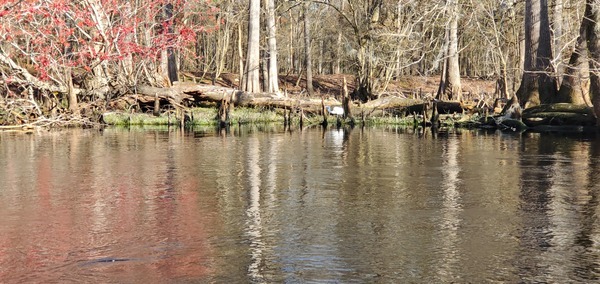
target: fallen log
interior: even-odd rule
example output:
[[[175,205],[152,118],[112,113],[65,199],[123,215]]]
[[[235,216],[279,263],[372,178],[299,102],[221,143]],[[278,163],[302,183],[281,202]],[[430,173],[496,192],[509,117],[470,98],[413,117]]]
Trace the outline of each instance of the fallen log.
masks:
[[[231,88],[208,85],[200,85],[187,82],[182,83],[177,83],[168,88],[163,88],[147,86],[138,86],[136,94],[121,97],[110,104],[117,108],[138,103],[146,105],[154,105],[157,98],[173,105],[179,108],[184,108],[187,106],[199,106],[207,102],[212,103],[216,106],[220,105],[224,97],[230,97],[230,101],[234,106],[253,107],[276,108],[290,110],[302,110],[306,113],[311,114],[321,114],[321,100],[319,99],[285,97],[280,94],[274,93],[247,93]],[[333,100],[326,100],[325,105],[339,105],[340,102]]]
[[[531,127],[533,126],[546,125],[573,125],[586,126],[595,125],[596,119],[593,114],[581,113],[565,112],[561,112],[555,111],[553,112],[544,112],[530,113],[524,114],[522,119],[524,123]]]
[[[397,97],[386,96],[375,100],[372,100],[362,105],[364,108],[371,109],[391,109],[398,108],[396,109],[404,108],[420,104],[424,104],[422,100],[412,99]]]
[[[556,104],[551,104],[541,105],[526,109],[522,113],[522,118],[524,123],[531,127],[542,125],[573,125],[588,126],[596,124],[596,119],[592,108],[585,105],[577,105],[565,103],[558,103]]]
[[[528,116],[533,116],[533,114],[544,112],[544,113],[551,112],[574,113],[579,113],[583,114],[594,115],[593,109],[585,105],[578,105],[566,103],[557,103],[555,104],[548,104],[535,106],[524,110],[522,113],[524,117],[530,115]]]
[[[235,106],[275,108],[290,110],[301,110],[306,114],[322,114],[321,99],[284,97],[276,93],[247,93],[231,88],[208,85],[203,85],[187,82],[175,83],[172,87],[164,88],[145,86],[137,87],[137,95],[122,98],[130,105],[135,101],[153,106],[157,98],[165,101],[179,108],[186,106],[197,106],[208,101],[218,107],[225,96],[231,96],[230,102]],[[387,113],[422,114],[424,109],[431,110],[430,103],[420,100],[398,97],[386,96],[355,107],[362,112],[373,116],[380,112]],[[448,102],[442,101],[437,103],[437,111],[441,114],[459,113],[464,110],[460,102]],[[326,100],[324,105],[340,105],[341,103],[335,100]]]

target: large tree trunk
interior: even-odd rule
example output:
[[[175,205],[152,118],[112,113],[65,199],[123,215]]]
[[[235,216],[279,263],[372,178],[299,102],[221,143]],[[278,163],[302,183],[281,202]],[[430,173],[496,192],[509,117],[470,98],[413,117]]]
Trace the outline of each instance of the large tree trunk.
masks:
[[[308,13],[309,6],[309,2],[305,2],[304,7],[304,29],[305,51],[305,57],[306,79],[306,87],[309,95],[313,95],[314,93],[312,77],[312,61],[311,48],[310,25],[311,25],[310,20]]]
[[[444,67],[447,69],[443,71],[444,78],[440,81],[440,91],[438,95],[444,94],[444,98],[439,98],[442,99],[456,100],[460,101],[462,92],[460,76],[459,54],[458,49],[458,19],[460,10],[458,0],[448,0],[446,4],[450,6],[450,23],[446,33],[447,47],[447,52]]]
[[[221,32],[216,32],[218,37],[215,41],[217,46],[216,55],[216,64],[213,79],[215,82],[221,75],[221,74],[225,68],[225,61],[227,57],[230,44],[231,26],[230,14],[232,13],[232,3],[227,1],[227,5],[223,14],[219,14],[217,18],[218,21],[225,21],[223,28]]]
[[[173,48],[170,43],[166,51],[167,63],[167,67],[166,69],[168,78],[171,85],[176,81],[178,81],[177,66],[176,58],[175,53]],[[168,23],[167,27],[168,27],[166,32],[170,35],[174,33],[173,5],[172,3],[167,3],[164,8],[164,13],[165,19]]]
[[[588,48],[590,52],[590,88],[594,110],[597,120],[597,125],[600,125],[600,24],[597,23],[600,21],[600,0],[586,0],[586,10],[584,16],[584,21],[588,18],[590,22],[587,30],[588,44]]]
[[[517,92],[518,98],[524,108],[530,107],[544,103],[551,103],[554,99],[556,91],[555,79],[553,77],[553,69],[550,62],[552,57],[550,28],[549,24],[547,0],[526,0],[525,19],[525,52],[524,71],[520,87]]]
[[[244,91],[255,93],[261,92],[259,73],[260,63],[260,0],[250,0],[248,31],[248,45],[247,50],[245,79],[244,81],[245,85]]]
[[[335,64],[333,69],[333,73],[336,74],[340,74],[341,72],[341,66],[342,46],[342,32],[340,31],[338,31],[338,33],[336,41],[336,45]]]
[[[447,59],[448,55],[449,33],[449,28],[446,28],[445,31],[444,39],[444,43],[442,47],[442,50],[440,56],[445,59],[443,59],[441,65],[442,63],[442,66],[440,74],[440,81],[437,92],[436,97],[436,99],[441,100],[445,100],[444,96],[446,88],[446,83],[447,75],[448,67],[447,69],[448,61]]]
[[[590,6],[586,4],[586,11],[580,26],[580,33],[576,43],[575,48],[570,58],[569,63],[565,70],[559,92],[557,98],[557,102],[562,102],[576,104],[586,104],[591,105],[589,94],[590,89],[588,56],[587,51],[588,37],[587,33],[590,25],[590,20],[587,16],[591,14]]]
[[[268,66],[268,85],[266,88],[267,92],[279,93],[278,77],[277,50],[276,30],[275,13],[275,5],[274,0],[265,0],[265,5],[267,9],[267,21],[268,43],[268,53],[269,57]]]
[[[101,2],[97,0],[88,0],[87,2],[91,10],[91,17],[96,27],[97,31],[92,32],[92,36],[96,36],[102,39],[96,42],[93,47],[96,52],[100,52],[110,45],[108,41],[107,32],[111,27],[111,23],[108,16],[105,12]],[[98,98],[103,98],[108,91],[109,91],[108,80],[109,75],[107,65],[105,61],[97,61],[92,70],[93,76],[87,80],[86,85],[88,93],[89,94]]]
[[[558,87],[562,82],[562,75],[564,70],[563,57],[561,51],[563,48],[563,44],[564,40],[562,39],[563,35],[563,6],[563,0],[554,0],[554,6],[552,28],[552,36],[553,50],[553,54],[556,59],[556,82]]]
[[[354,97],[364,101],[377,98],[379,94],[374,94],[374,88],[377,78],[374,77],[376,64],[376,57],[375,48],[373,41],[373,26],[378,24],[380,12],[383,2],[382,0],[373,0],[368,2],[365,8],[366,16],[362,24],[355,24],[354,29],[355,35],[358,42],[357,59],[358,67],[357,86],[354,92]],[[367,26],[361,29],[361,25]]]

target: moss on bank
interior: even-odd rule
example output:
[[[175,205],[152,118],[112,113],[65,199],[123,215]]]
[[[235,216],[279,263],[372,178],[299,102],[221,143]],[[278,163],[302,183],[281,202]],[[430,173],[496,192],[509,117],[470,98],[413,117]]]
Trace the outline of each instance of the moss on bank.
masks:
[[[154,116],[150,114],[142,113],[109,112],[102,115],[102,121],[109,125],[136,125],[140,126],[165,125],[180,125],[182,117],[185,121],[185,125],[189,125],[202,126],[202,125],[211,126],[219,124],[217,108],[195,108],[186,112],[184,117],[180,113],[172,112],[163,113],[159,116]],[[284,123],[286,114],[282,111],[278,110],[247,108],[236,108],[230,115],[229,124],[255,124]],[[365,117],[364,122],[361,118],[349,119],[344,119],[329,115],[327,118],[327,125],[347,124],[386,125],[413,126],[416,122],[420,125],[422,121],[411,116],[407,117],[393,116],[371,116]],[[299,113],[288,114],[291,125],[319,125],[323,123],[323,116],[319,115],[302,115]]]
[[[143,113],[134,113],[110,112],[102,114],[102,121],[109,125],[136,125],[140,126],[147,125],[179,125],[184,118],[186,124],[197,125],[215,125],[219,123],[217,116],[217,108],[194,108],[184,114],[173,112],[169,112],[163,113],[159,116]],[[233,111],[230,116],[230,123],[235,124],[244,124],[269,123],[283,121],[283,115],[271,110],[260,110],[248,108],[238,108]]]

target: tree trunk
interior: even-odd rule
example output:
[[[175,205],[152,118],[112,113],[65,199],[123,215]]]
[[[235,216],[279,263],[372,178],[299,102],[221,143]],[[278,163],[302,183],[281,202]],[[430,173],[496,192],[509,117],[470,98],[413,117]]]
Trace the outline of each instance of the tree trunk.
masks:
[[[274,0],[265,0],[265,5],[267,9],[267,22],[268,44],[268,53],[269,57],[268,66],[268,85],[266,88],[267,92],[279,93],[278,76],[278,65],[277,61],[278,53],[277,49],[275,12],[275,5]]]
[[[231,2],[228,3],[225,9],[225,15],[219,15],[217,20],[221,20],[225,22],[223,27],[222,34],[220,34],[220,39],[217,40],[217,44],[218,50],[216,50],[216,55],[218,55],[216,63],[215,71],[214,76],[214,80],[218,79],[225,68],[225,60],[226,60],[230,43],[230,31],[231,23],[229,17],[229,13],[230,15],[232,9],[231,6]],[[224,19],[220,18],[224,16]]]
[[[555,1],[554,5],[552,29],[553,54],[557,60],[556,69],[557,86],[561,86],[560,85],[562,81],[561,77],[563,73],[564,69],[563,62],[563,57],[561,53],[561,49],[563,48],[563,42],[562,38],[563,34],[562,28],[563,24],[563,0],[553,0]]]
[[[99,52],[111,44],[107,40],[108,38],[106,34],[110,27],[110,22],[107,15],[104,12],[101,2],[97,0],[88,0],[87,2],[91,10],[91,17],[98,31],[92,32],[92,36],[99,36],[103,41],[98,41],[93,46],[95,52]],[[109,91],[108,80],[109,75],[107,73],[108,69],[105,61],[100,60],[93,63],[92,73],[93,75],[86,83],[87,85],[88,93],[98,98],[104,98],[106,93]]]
[[[305,1],[304,8],[304,30],[305,52],[305,57],[306,79],[306,87],[308,92],[311,97],[314,93],[312,77],[312,61],[311,46],[310,27],[311,23],[310,22],[310,18],[308,14],[309,7],[309,3]]]
[[[590,88],[595,116],[596,114],[597,125],[600,125],[600,24],[597,23],[600,21],[600,0],[586,0],[586,8],[584,16],[584,22],[588,18],[590,22],[587,29],[588,47],[590,54]]]
[[[174,50],[169,42],[167,48],[163,56],[163,67],[162,71],[165,78],[168,78],[170,87],[174,81],[178,81],[177,66],[176,58]],[[165,24],[166,22],[167,30],[163,31],[168,35],[172,35],[174,31],[173,10],[173,4],[168,3],[163,7],[164,19]]]
[[[239,74],[238,89],[242,90],[243,89],[244,89],[246,85],[244,83],[245,77],[244,72],[245,68],[244,67],[243,46],[242,41],[242,28],[241,24],[238,24],[237,35],[238,33],[238,47],[237,45],[238,52],[238,56],[239,64],[238,62],[239,71],[238,69]]]
[[[244,91],[252,93],[257,93],[261,91],[260,82],[260,5],[260,0],[250,0],[248,31],[248,39],[246,68],[244,84],[245,83]]]
[[[556,91],[555,81],[553,77],[553,69],[550,62],[552,57],[550,28],[549,24],[547,0],[526,0],[525,19],[525,51],[524,72],[522,78],[521,84],[517,92],[518,99],[523,107],[525,108],[545,103],[551,103],[554,99]]]
[[[462,92],[460,76],[459,56],[458,47],[458,20],[460,9],[459,4],[457,0],[449,0],[447,3],[451,5],[451,17],[449,29],[449,33],[448,54],[446,59],[448,63],[447,65],[445,88],[444,92],[449,100],[455,100],[460,101],[462,98]]]
[[[586,4],[586,11],[580,26],[580,33],[573,52],[570,57],[569,64],[566,68],[557,98],[557,102],[561,102],[577,104],[585,104],[592,105],[589,96],[590,85],[589,78],[589,67],[587,51],[587,42],[588,38],[587,31],[591,22],[587,16],[590,15],[590,6]]]
[[[75,114],[79,114],[78,99],[73,85],[72,74],[72,69],[70,68],[66,68],[65,80],[66,80],[68,92],[68,104],[69,110],[73,112]]]
[[[321,40],[319,40],[318,54],[319,53],[317,61],[317,74],[323,74],[323,65],[324,47],[324,42],[321,38]]]
[[[336,74],[340,74],[341,72],[341,65],[342,45],[342,33],[343,32],[339,31],[337,36],[336,43],[335,66],[334,64],[333,73]]]
[[[288,61],[287,72],[288,74],[294,72],[295,68],[294,63],[294,47],[292,43],[294,42],[294,19],[291,9],[288,13],[290,21],[289,27],[288,42],[289,40],[288,49]]]
[[[443,96],[445,96],[446,85],[446,81],[448,77],[447,74],[448,69],[447,66],[449,62],[447,59],[448,55],[449,34],[449,30],[447,27],[445,30],[444,43],[442,48],[441,57],[444,58],[442,62],[442,66],[440,74],[440,82],[438,88],[437,94],[436,95],[436,99],[441,100],[447,99]]]

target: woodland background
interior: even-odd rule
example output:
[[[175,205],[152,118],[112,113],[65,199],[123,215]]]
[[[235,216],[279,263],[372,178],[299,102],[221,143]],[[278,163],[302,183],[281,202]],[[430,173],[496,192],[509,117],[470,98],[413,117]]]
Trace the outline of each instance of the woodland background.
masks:
[[[600,0],[298,0],[294,1],[268,0],[194,0],[85,0],[77,1],[55,0],[1,0],[0,8],[0,110],[18,101],[27,103],[40,114],[55,113],[79,114],[86,103],[105,102],[125,95],[137,93],[144,86],[171,88],[177,81],[210,77],[213,83],[230,76],[231,86],[250,93],[266,92],[279,95],[285,90],[280,85],[282,77],[293,75],[303,80],[306,93],[315,95],[313,75],[352,74],[353,100],[364,101],[375,99],[388,93],[390,84],[408,77],[438,77],[436,99],[462,101],[465,77],[493,80],[496,86],[490,97],[513,98],[526,108],[540,104],[562,102],[592,106],[600,91],[600,40],[597,22],[600,18]]]

